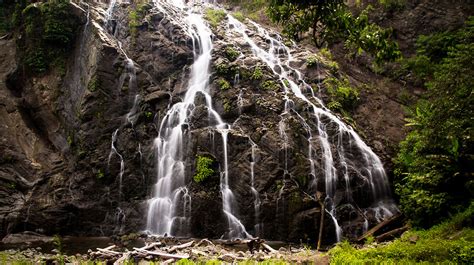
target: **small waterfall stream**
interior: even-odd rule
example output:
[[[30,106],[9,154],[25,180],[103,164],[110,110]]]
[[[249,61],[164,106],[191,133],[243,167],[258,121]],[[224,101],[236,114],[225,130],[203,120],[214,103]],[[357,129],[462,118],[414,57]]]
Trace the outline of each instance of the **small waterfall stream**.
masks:
[[[110,169],[111,160],[115,154],[119,158],[120,164],[120,168],[118,176],[118,192],[119,200],[116,209],[114,221],[115,221],[116,227],[115,231],[122,233],[123,231],[126,218],[126,212],[120,207],[123,200],[123,179],[125,171],[125,163],[124,156],[117,149],[117,138],[120,131],[125,126],[129,124],[133,127],[138,118],[138,109],[140,102],[140,95],[138,94],[138,90],[135,64],[132,59],[130,59],[126,52],[123,50],[121,41],[115,37],[116,29],[116,25],[112,28],[111,23],[114,18],[114,10],[116,6],[116,0],[111,0],[106,11],[105,22],[104,27],[117,43],[119,51],[125,56],[125,64],[124,69],[118,81],[118,86],[117,90],[121,92],[124,87],[125,83],[128,77],[128,82],[129,102],[133,102],[131,107],[128,113],[126,113],[124,119],[120,125],[120,127],[116,129],[112,135],[111,148],[108,158],[107,165]],[[138,146],[138,151],[141,155],[140,143]]]

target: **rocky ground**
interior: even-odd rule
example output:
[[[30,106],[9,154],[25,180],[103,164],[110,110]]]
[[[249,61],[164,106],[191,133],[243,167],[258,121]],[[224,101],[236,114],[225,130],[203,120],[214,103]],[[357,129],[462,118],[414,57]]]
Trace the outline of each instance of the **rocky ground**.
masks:
[[[40,239],[42,243],[51,243],[55,247],[46,252],[47,247],[34,246],[20,250],[16,249],[11,249],[0,251],[0,259],[3,264],[19,263],[24,264],[64,264],[89,264],[93,263],[120,264],[127,264],[131,262],[135,264],[153,264],[157,262],[161,264],[179,263],[192,264],[205,262],[215,264],[234,264],[239,263],[252,264],[262,262],[284,264],[328,264],[329,260],[326,254],[312,249],[308,246],[286,245],[277,249],[268,245],[261,240],[249,241],[210,241],[206,239],[182,240],[171,238],[153,238],[141,239],[139,244],[135,241],[135,246],[131,244],[131,238],[125,239],[117,245],[113,244],[96,248],[92,247],[93,241],[89,242],[91,248],[85,252],[73,254],[74,250],[66,249],[67,239],[63,242],[61,238],[34,237],[30,235],[30,239],[29,244],[38,244]],[[84,243],[88,241],[87,237],[82,239]]]

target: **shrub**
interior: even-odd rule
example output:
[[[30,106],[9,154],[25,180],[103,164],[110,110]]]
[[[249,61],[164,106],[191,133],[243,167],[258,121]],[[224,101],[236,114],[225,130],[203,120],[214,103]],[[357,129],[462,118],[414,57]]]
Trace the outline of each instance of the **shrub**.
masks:
[[[306,58],[306,63],[308,67],[312,67],[316,66],[318,62],[318,58],[314,55],[311,55]]]
[[[97,172],[97,179],[102,179],[106,176],[105,175],[102,169],[99,169]]]
[[[332,54],[330,50],[326,48],[321,48],[319,51],[321,54],[322,55],[326,58],[330,60],[332,60],[333,59]]]
[[[431,77],[425,79],[428,92],[417,102],[416,106],[410,109],[410,117],[407,124],[411,129],[405,140],[400,143],[400,150],[395,160],[396,170],[396,190],[400,198],[401,208],[410,219],[415,226],[426,227],[436,224],[468,204],[474,193],[472,182],[473,169],[470,165],[474,164],[474,150],[472,118],[474,115],[472,89],[474,82],[474,44],[472,40],[474,36],[474,21],[471,17],[464,28],[454,33],[464,37],[456,39],[460,42],[456,44],[451,44],[451,38],[442,37],[450,45],[436,44],[440,47],[449,47],[445,57],[440,59],[436,56],[443,56],[443,52],[427,52],[427,49],[419,49],[418,53],[429,58],[432,63]]]
[[[129,28],[130,34],[134,39],[137,35],[138,31],[137,31],[139,26],[141,25],[141,21],[145,16],[149,9],[151,9],[151,6],[147,4],[139,4],[134,8],[136,9],[131,9],[129,13]]]
[[[218,84],[221,90],[226,90],[231,88],[231,87],[230,83],[226,80],[221,78],[221,79],[218,80]]]
[[[197,158],[196,163],[196,172],[193,178],[195,182],[199,183],[204,181],[215,173],[214,168],[213,170],[212,166],[214,162],[213,159],[205,156],[199,156],[199,155],[195,158]]]
[[[244,22],[245,18],[245,17],[242,12],[238,11],[236,13],[235,11],[232,15],[234,18],[242,22]]]
[[[268,80],[264,82],[263,82],[261,86],[264,90],[274,91],[278,91],[280,89],[280,85],[276,82],[272,80]]]
[[[226,18],[226,12],[220,9],[207,9],[205,12],[204,18],[207,20],[212,28],[216,29],[221,22]]]
[[[90,80],[87,87],[89,91],[94,92],[100,89],[101,87],[101,82],[100,78],[96,75],[94,75]]]
[[[351,87],[349,81],[345,78],[341,80],[334,78],[327,78],[324,82],[331,100],[331,101],[335,103],[330,104],[330,108],[336,109],[341,108],[345,110],[351,109],[355,107],[357,103],[359,94],[358,89]]]
[[[472,228],[472,217],[474,213],[474,202],[470,207],[465,211],[454,216],[451,220],[427,230],[414,230],[404,233],[402,237],[388,244],[371,246],[370,248],[357,249],[346,242],[340,243],[328,252],[332,264],[377,264],[382,261],[387,264],[410,264],[424,262],[430,263],[463,264],[471,264],[474,260],[472,241],[474,240],[474,231]]]
[[[72,13],[70,7],[69,2],[64,0],[59,0],[52,2],[38,3],[27,5],[27,1],[18,1],[15,7],[13,18],[18,28],[24,29],[25,37],[18,45],[19,50],[24,51],[21,55],[21,60],[27,67],[27,71],[34,74],[41,74],[47,71],[51,66],[55,67],[60,75],[64,77],[65,71],[65,58],[70,47],[74,44],[75,34],[79,24],[79,20]]]
[[[44,14],[44,39],[49,42],[55,45],[71,45],[74,38],[76,23],[74,17],[71,18],[69,7],[69,3],[65,1],[60,1],[55,3],[51,2],[46,3],[42,5],[42,9]]]
[[[223,104],[224,111],[225,113],[229,113],[232,109],[232,105],[229,99],[224,99]]]
[[[336,75],[337,75],[337,74],[339,70],[339,66],[337,62],[333,61],[332,61],[328,63],[328,66],[331,74]]]
[[[216,74],[223,77],[232,78],[238,73],[239,73],[239,69],[237,66],[233,65],[231,65],[227,62],[222,62],[216,65],[215,64],[215,68]]]
[[[259,80],[263,77],[263,73],[261,68],[258,65],[254,70],[251,76],[251,79],[254,80]]]
[[[38,48],[36,49],[27,51],[25,55],[25,63],[30,70],[37,74],[40,74],[46,72],[48,68],[48,64],[45,52],[42,48]]]
[[[240,54],[237,50],[230,46],[228,46],[227,48],[226,46],[225,52],[226,58],[230,60],[231,62],[236,60]]]
[[[390,11],[400,10],[404,9],[406,4],[406,0],[379,0],[379,3],[383,6],[385,10]]]

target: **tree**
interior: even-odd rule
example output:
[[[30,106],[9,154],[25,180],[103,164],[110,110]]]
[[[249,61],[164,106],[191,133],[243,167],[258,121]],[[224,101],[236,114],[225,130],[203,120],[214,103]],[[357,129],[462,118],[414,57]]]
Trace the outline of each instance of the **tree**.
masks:
[[[390,40],[392,34],[392,30],[382,28],[375,24],[369,22],[368,15],[369,7],[358,16],[354,16],[349,10],[343,0],[271,0],[268,10],[268,14],[273,21],[284,25],[284,33],[294,39],[299,39],[300,34],[311,31],[313,40],[317,47],[322,47],[325,42],[344,39],[346,48],[347,48],[359,54],[364,51],[372,55],[377,63],[393,60],[399,58],[401,54],[396,43]]]
[[[428,57],[432,72],[425,73],[428,91],[424,97],[417,102],[408,124],[412,129],[405,140],[400,144],[400,151],[396,160],[397,169],[396,174],[398,178],[396,187],[402,209],[412,220],[415,225],[425,227],[438,223],[444,218],[468,205],[474,194],[474,181],[472,177],[474,173],[474,97],[473,93],[474,79],[474,17],[471,17],[464,28],[456,32],[445,32],[419,38],[418,56]]]

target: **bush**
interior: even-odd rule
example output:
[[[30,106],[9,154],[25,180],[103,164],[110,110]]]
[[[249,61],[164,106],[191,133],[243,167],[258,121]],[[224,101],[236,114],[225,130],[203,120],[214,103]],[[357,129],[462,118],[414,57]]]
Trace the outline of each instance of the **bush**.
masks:
[[[389,11],[401,10],[405,8],[406,2],[406,0],[379,0],[379,2],[384,8],[385,9]]]
[[[197,156],[196,165],[196,172],[193,178],[195,182],[199,183],[204,181],[215,173],[214,168],[213,170],[212,166],[214,162],[213,159],[205,156]]]
[[[331,101],[329,107],[335,109],[340,107],[344,110],[348,110],[354,108],[358,101],[359,91],[355,88],[351,87],[349,81],[345,78],[341,80],[334,78],[327,78],[324,82]]]
[[[463,212],[456,215],[449,221],[434,227],[429,230],[414,230],[404,233],[402,237],[388,244],[382,245],[373,245],[369,248],[357,249],[346,242],[339,243],[335,248],[331,249],[328,253],[331,259],[331,264],[377,264],[383,261],[386,264],[410,264],[422,262],[437,263],[471,264],[474,260],[474,254],[472,242],[474,239],[474,231],[472,228],[472,217],[474,214],[474,204],[471,204],[470,208]]]
[[[396,190],[400,198],[401,207],[405,214],[410,217],[414,225],[421,227],[428,227],[441,221],[468,204],[474,193],[472,181],[474,158],[473,126],[472,119],[474,115],[474,97],[472,97],[472,87],[474,87],[474,44],[472,40],[474,36],[471,24],[472,18],[467,22],[467,28],[471,27],[471,38],[461,38],[462,42],[450,47],[443,59],[436,58],[444,53],[437,52],[429,52],[425,49],[419,52],[430,59],[433,64],[431,78],[426,78],[428,91],[410,112],[410,117],[407,121],[412,130],[400,145],[400,150],[395,160],[396,168]],[[468,29],[461,29],[462,35],[466,37]],[[440,60],[439,65],[433,62]],[[449,42],[451,38],[443,38]]]
[[[228,46],[227,48],[226,46],[225,52],[226,58],[230,60],[228,61],[234,61],[238,58],[240,54],[237,50],[230,46]]]
[[[141,21],[145,16],[147,12],[152,7],[147,4],[138,4],[135,8],[130,10],[129,13],[129,27],[130,35],[134,38],[136,38],[138,31],[137,33],[138,28],[141,24]]]
[[[42,5],[42,9],[44,16],[44,39],[52,44],[57,45],[64,45],[68,46],[71,45],[74,38],[76,23],[75,19],[71,17],[69,7],[69,3],[64,1],[60,1],[56,3],[49,2]]]
[[[34,74],[41,74],[47,71],[52,67],[57,68],[58,73],[63,76],[65,73],[65,59],[70,48],[74,44],[75,34],[80,22],[72,13],[70,9],[69,2],[64,0],[57,0],[59,1],[30,4],[28,6],[26,1],[18,1],[15,7],[13,18],[19,29],[24,29],[25,37],[22,41],[18,42],[18,48],[22,51],[21,58],[22,62],[27,66],[27,71]]]
[[[272,80],[268,80],[264,82],[263,82],[261,86],[264,90],[273,91],[278,91],[280,88],[280,84],[277,82]]]
[[[312,67],[316,66],[318,62],[318,58],[314,55],[312,55],[306,58],[306,63],[308,67]]]
[[[30,50],[26,52],[25,57],[25,63],[30,70],[37,74],[40,74],[46,72],[48,68],[48,63],[46,59],[46,55],[43,49],[39,48],[35,50]]]
[[[219,79],[218,82],[218,84],[221,90],[227,90],[231,88],[231,86],[229,82],[227,80],[223,79]]]
[[[204,18],[207,20],[212,28],[216,29],[221,22],[226,18],[226,12],[220,9],[207,9],[205,12]]]
[[[254,70],[250,78],[253,80],[260,80],[263,76],[263,72],[262,70],[258,65]]]
[[[88,90],[92,92],[94,92],[100,89],[101,89],[102,82],[101,81],[98,75],[93,75],[90,80],[87,86]]]
[[[238,11],[239,12],[234,12],[232,15],[233,17],[241,22],[244,22],[245,21],[245,17],[242,12]]]

